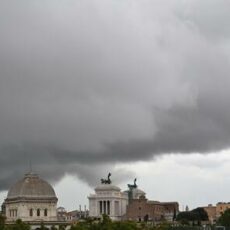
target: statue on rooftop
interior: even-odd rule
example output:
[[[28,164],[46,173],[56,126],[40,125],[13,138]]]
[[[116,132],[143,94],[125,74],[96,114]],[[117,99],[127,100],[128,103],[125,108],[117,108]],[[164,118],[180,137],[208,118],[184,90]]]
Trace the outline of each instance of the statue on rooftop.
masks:
[[[137,188],[137,183],[136,185],[137,178],[134,179],[134,184],[128,184],[128,188],[130,189]]]
[[[102,177],[101,182],[101,184],[111,184],[112,182],[110,178],[112,174],[110,173],[109,172],[107,179],[103,179]]]

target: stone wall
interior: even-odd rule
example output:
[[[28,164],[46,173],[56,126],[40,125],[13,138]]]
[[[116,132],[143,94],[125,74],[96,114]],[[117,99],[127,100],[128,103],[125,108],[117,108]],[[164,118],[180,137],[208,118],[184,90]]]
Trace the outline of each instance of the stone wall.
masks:
[[[126,219],[131,220],[138,221],[142,221],[146,218],[151,221],[158,221],[167,220],[169,221],[173,219],[174,211],[178,212],[178,203],[176,202],[163,203],[155,201],[148,201],[146,198],[142,197],[140,199],[136,199],[130,200],[130,202],[127,208]]]
[[[22,221],[56,221],[57,219],[56,203],[49,202],[45,203],[39,202],[12,202],[14,203],[10,203],[6,204],[6,214],[7,222],[15,221],[17,219],[22,219]]]

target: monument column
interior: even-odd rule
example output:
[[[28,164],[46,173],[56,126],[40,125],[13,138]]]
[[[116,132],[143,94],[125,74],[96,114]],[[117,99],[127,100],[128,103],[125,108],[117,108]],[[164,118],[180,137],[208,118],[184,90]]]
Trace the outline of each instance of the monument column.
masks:
[[[105,211],[106,216],[108,214],[108,210],[107,201],[105,201],[106,213]]]
[[[110,205],[110,215],[113,216],[114,216],[114,200],[111,200]]]

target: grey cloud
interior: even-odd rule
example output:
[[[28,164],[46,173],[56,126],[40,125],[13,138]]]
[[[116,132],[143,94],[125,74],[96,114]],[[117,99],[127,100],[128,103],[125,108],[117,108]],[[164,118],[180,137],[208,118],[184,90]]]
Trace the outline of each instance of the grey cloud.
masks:
[[[202,2],[195,0],[192,4],[188,3],[189,6],[185,7],[187,9],[183,11],[184,12],[180,11],[179,15],[185,20],[196,26],[200,33],[206,37],[206,39],[210,40],[219,41],[219,39],[224,40],[223,42],[229,39],[230,31],[228,23],[229,16],[230,10],[229,11],[230,3],[224,0],[216,1],[218,0],[202,1]]]
[[[176,160],[178,165],[182,165],[185,167],[195,167],[206,170],[210,170],[213,174],[214,172],[214,170],[220,170],[224,167],[227,167],[228,163],[228,161],[226,157],[221,158],[217,158],[215,154],[202,155],[200,154],[192,154],[186,161],[183,157]]]
[[[129,178],[133,176],[129,171],[117,172],[114,167],[115,163],[148,160],[157,155],[169,153],[190,153],[195,152],[206,153],[228,148],[230,134],[228,101],[230,84],[228,75],[229,71],[229,56],[227,45],[228,33],[224,30],[212,30],[212,14],[201,15],[202,9],[215,4],[214,14],[229,5],[223,1],[201,1],[185,1],[189,4],[180,5],[180,1],[128,1],[72,1],[23,1],[0,1],[0,12],[2,19],[0,23],[1,34],[0,39],[0,167],[0,189],[5,189],[19,176],[28,169],[28,161],[32,160],[34,169],[53,181],[57,181],[65,174],[73,174],[93,185],[98,177],[110,170],[115,172],[119,181],[122,173]],[[218,45],[213,44],[213,37],[215,33],[227,39],[220,40]],[[222,28],[222,19],[216,21],[216,28]],[[225,13],[223,17],[227,19],[229,14]]]

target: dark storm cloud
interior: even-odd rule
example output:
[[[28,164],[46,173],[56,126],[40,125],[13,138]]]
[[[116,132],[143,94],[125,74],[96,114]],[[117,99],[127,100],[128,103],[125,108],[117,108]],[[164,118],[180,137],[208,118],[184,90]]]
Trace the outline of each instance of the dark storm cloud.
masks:
[[[117,179],[121,179],[121,173],[130,176],[129,171],[117,172],[113,165],[122,162],[132,162],[150,159],[158,154],[199,152],[206,153],[229,148],[230,131],[229,108],[230,89],[229,70],[230,47],[227,23],[230,15],[228,2],[219,0],[195,1],[153,1],[145,0],[141,2],[132,0],[120,1],[75,1],[71,0],[59,1],[0,1],[0,27],[1,31],[0,44],[0,188],[5,189],[19,176],[27,170],[30,160],[34,169],[55,182],[67,173],[75,175],[93,185],[98,177],[110,171],[116,171]]]

